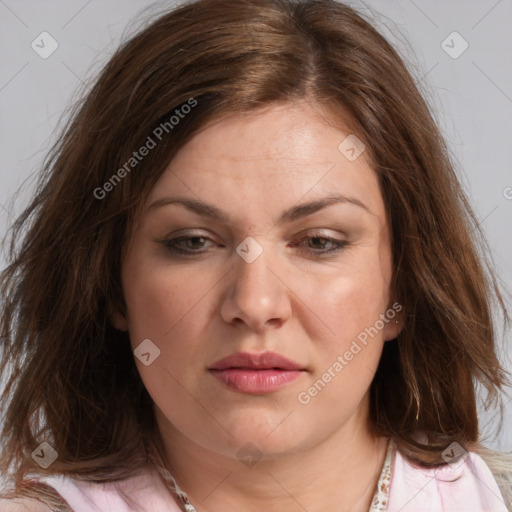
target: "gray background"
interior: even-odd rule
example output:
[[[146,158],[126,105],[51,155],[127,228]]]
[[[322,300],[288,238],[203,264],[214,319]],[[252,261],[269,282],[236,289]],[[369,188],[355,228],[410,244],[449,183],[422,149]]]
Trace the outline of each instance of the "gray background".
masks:
[[[375,22],[406,58],[414,75],[431,105],[456,160],[462,182],[471,199],[491,249],[496,268],[508,289],[512,289],[512,245],[510,235],[512,211],[512,15],[512,0],[373,0],[348,3],[375,17]],[[131,0],[45,0],[0,0],[0,118],[3,149],[0,154],[0,237],[4,234],[13,217],[20,212],[30,196],[34,177],[64,118],[65,110],[76,97],[76,91],[94,79],[95,73],[117,47],[123,35],[128,36],[138,25],[132,22],[151,2]],[[502,430],[494,437],[498,417],[495,411],[480,414],[486,445],[512,452],[512,390],[508,389]],[[46,30],[58,43],[58,49],[45,60],[30,47],[34,40],[42,46],[39,35]],[[501,356],[507,367],[512,370],[511,332],[498,340]],[[24,187],[14,203],[13,195],[24,181]],[[158,9],[176,2],[158,2]],[[465,44],[469,44],[467,50],[458,57]],[[2,254],[0,266],[6,265]],[[49,49],[49,40],[45,40],[45,48]]]

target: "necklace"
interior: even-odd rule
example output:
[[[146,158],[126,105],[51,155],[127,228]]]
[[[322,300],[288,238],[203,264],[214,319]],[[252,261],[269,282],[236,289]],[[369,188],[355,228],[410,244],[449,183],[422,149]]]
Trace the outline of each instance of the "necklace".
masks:
[[[183,491],[181,489],[174,478],[168,470],[161,456],[158,452],[153,442],[149,442],[147,447],[148,457],[160,475],[163,481],[175,500],[181,508],[183,512],[197,512],[196,508],[192,505],[188,499],[187,494]]]
[[[164,462],[161,456],[158,452],[153,442],[149,442],[147,445],[148,458],[155,467],[167,488],[183,512],[197,512],[196,508],[191,504],[186,494],[179,486],[174,478],[166,467]],[[395,445],[391,437],[389,440],[384,462],[370,508],[369,512],[385,512],[387,508],[387,504],[392,471],[392,462],[394,457]]]

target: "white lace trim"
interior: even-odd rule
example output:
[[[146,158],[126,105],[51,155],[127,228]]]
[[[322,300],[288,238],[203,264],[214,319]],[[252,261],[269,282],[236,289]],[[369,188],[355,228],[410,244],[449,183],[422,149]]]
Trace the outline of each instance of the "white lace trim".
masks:
[[[384,512],[387,510],[392,472],[392,466],[395,450],[395,445],[392,439],[389,440],[385,458],[369,511],[370,512]],[[181,489],[172,475],[166,468],[162,459],[153,446],[151,446],[150,453],[150,458],[155,466],[167,487],[178,503],[184,512],[197,512],[196,508],[191,504],[186,493]]]

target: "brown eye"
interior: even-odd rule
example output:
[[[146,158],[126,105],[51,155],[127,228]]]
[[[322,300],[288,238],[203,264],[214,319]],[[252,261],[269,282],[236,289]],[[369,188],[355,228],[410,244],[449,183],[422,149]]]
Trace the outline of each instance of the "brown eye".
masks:
[[[340,251],[350,243],[346,241],[334,239],[334,238],[317,235],[306,237],[300,240],[300,243],[295,245],[302,245],[303,241],[307,243],[306,251],[311,253],[320,257],[338,252]]]
[[[182,237],[168,240],[164,240],[160,242],[169,252],[187,256],[192,256],[208,252],[205,250],[199,250],[205,247],[204,243],[209,239],[206,237],[199,235],[194,235],[190,236]]]

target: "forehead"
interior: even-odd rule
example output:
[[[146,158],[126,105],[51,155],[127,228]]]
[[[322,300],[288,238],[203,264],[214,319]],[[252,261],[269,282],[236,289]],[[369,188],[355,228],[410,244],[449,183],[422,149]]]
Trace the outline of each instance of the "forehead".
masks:
[[[376,174],[369,164],[364,150],[357,159],[349,159],[344,151],[347,139],[353,146],[354,135],[346,128],[334,126],[321,109],[306,103],[294,103],[268,106],[262,109],[242,114],[232,114],[204,126],[180,149],[149,195],[148,202],[153,202],[166,193],[186,194],[205,200],[247,208],[248,204],[270,208],[274,202],[277,207],[304,199],[316,199],[328,193],[337,193],[356,196],[365,202],[376,215],[384,215],[384,208]],[[363,149],[357,145],[356,151]]]

